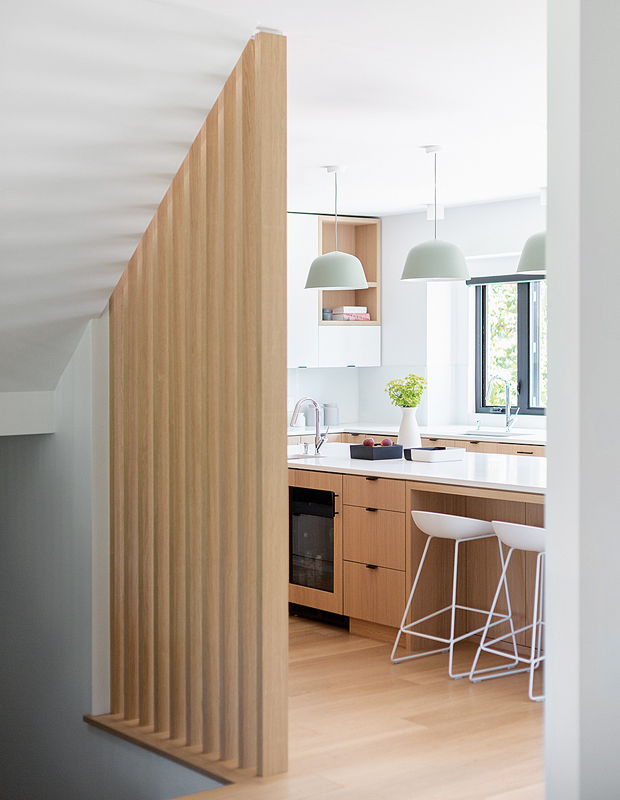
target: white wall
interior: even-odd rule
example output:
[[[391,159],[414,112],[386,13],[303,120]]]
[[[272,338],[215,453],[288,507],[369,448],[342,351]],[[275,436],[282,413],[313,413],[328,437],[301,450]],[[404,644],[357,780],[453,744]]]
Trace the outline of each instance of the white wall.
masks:
[[[338,405],[340,422],[355,422],[359,417],[359,399],[358,368],[301,368],[288,370],[287,393],[289,400],[289,414],[288,418],[290,422],[290,403],[291,399],[295,402],[306,396],[313,397],[319,404],[334,403]],[[314,416],[308,424],[314,425]]]
[[[56,434],[0,437],[0,580],[2,603],[0,611],[0,639],[4,646],[0,663],[0,706],[2,710],[0,799],[5,800],[155,800],[176,797],[218,786],[215,782],[129,743],[87,725],[81,718],[92,709],[92,586],[93,484],[99,468],[93,464],[93,404],[98,405],[92,394],[98,379],[93,370],[93,349],[97,350],[90,323],[55,391]],[[107,436],[107,431],[99,430],[97,436]]]
[[[618,572],[620,549],[618,506],[620,428],[612,423],[601,430],[600,421],[607,399],[616,397],[620,388],[620,351],[617,346],[620,287],[620,227],[616,219],[620,201],[620,51],[617,44],[620,27],[620,4],[615,0],[549,0],[549,220],[547,252],[549,297],[549,359],[553,366],[549,373],[549,486],[547,498],[548,572],[546,707],[547,797],[551,800],[617,800],[620,794],[620,583]]]
[[[30,391],[26,392],[0,392],[0,436],[49,433],[53,433],[55,428],[54,413],[54,391]]]

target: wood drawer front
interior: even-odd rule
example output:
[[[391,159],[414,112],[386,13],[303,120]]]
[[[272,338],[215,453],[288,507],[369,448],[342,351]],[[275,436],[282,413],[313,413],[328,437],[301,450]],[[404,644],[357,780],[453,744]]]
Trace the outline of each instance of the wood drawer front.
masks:
[[[459,446],[465,447],[466,451],[470,452],[497,453],[498,451],[499,444],[491,441],[473,440],[465,440],[459,443]]]
[[[525,455],[541,457],[545,457],[545,447],[542,445],[524,445],[520,444],[498,443],[498,452],[501,453],[515,455]]]
[[[457,441],[449,439],[433,437],[422,437],[422,447],[450,447],[461,446],[461,443]]]
[[[399,627],[406,602],[405,572],[381,567],[370,569],[359,563],[344,561],[344,615],[351,617],[393,627]]]
[[[405,481],[381,478],[367,478],[363,476],[349,475],[343,475],[343,502],[349,505],[368,507],[386,510],[405,512],[406,490]]]
[[[405,571],[405,513],[382,510],[368,510],[364,507],[344,505],[343,510],[343,556],[345,560]]]
[[[288,485],[320,490],[333,491],[337,498],[341,498],[342,492],[342,474],[288,468]],[[337,509],[341,500],[336,500]]]

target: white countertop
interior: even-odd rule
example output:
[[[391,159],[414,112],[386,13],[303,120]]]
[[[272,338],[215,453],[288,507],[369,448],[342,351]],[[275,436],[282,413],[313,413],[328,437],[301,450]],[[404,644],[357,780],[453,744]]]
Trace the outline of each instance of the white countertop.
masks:
[[[462,461],[432,463],[410,462],[404,459],[390,459],[374,461],[350,458],[350,445],[342,443],[325,443],[322,449],[323,455],[319,457],[288,459],[288,466],[297,469],[334,472],[395,479],[414,480],[445,484],[542,494],[546,492],[546,458],[532,456],[474,453],[465,453]],[[303,453],[303,445],[288,446],[288,456]],[[370,431],[364,426],[364,432]]]
[[[453,425],[436,427],[420,426],[420,432],[422,436],[473,441],[498,441],[515,444],[545,445],[547,437],[545,429],[513,428],[508,436],[502,435],[503,427],[492,428],[488,426],[482,427],[480,431],[473,430],[473,426],[461,426]],[[371,435],[387,434],[395,439],[398,434],[399,426],[373,422],[368,423],[343,423],[337,426],[330,426],[330,433],[363,433]],[[287,427],[287,435],[314,435],[315,431],[314,425],[304,427]],[[322,425],[321,432],[326,429]]]

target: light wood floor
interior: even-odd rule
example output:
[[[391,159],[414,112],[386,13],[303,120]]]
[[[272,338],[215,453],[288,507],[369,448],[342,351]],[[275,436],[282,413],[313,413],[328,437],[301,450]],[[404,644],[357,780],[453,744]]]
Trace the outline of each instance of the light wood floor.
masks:
[[[192,800],[225,800],[244,797],[254,800],[460,800],[543,800],[542,704],[528,700],[526,673],[472,685],[468,679],[452,680],[447,676],[447,655],[438,655],[394,665],[389,660],[391,646],[351,635],[341,629],[294,617],[290,619],[290,771],[286,774],[191,795]],[[456,665],[465,669],[475,650],[465,644]]]

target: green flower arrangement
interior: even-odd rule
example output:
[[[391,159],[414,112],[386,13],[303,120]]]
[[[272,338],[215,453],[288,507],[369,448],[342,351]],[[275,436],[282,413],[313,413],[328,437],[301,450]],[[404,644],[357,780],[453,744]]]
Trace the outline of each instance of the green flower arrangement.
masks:
[[[427,385],[427,381],[424,377],[413,374],[409,374],[404,379],[400,380],[396,379],[388,382],[385,390],[388,394],[393,405],[400,407],[418,407],[423,393]]]

